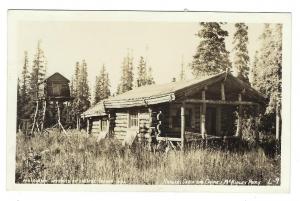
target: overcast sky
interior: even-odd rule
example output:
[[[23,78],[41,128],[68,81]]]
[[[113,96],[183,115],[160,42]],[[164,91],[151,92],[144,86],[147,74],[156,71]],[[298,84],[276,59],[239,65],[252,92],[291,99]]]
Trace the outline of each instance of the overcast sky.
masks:
[[[135,70],[140,56],[145,56],[149,65],[151,65],[156,83],[161,83],[170,82],[173,77],[178,77],[180,71],[182,56],[185,64],[190,63],[198,45],[199,39],[195,35],[199,29],[199,23],[192,22],[188,23],[183,22],[179,23],[161,22],[127,22],[67,21],[42,21],[38,22],[34,21],[24,21],[19,23],[18,30],[18,52],[17,56],[20,73],[23,65],[24,55],[24,50],[28,51],[29,56],[30,68],[39,38],[42,42],[41,46],[45,53],[48,63],[48,70],[47,74],[50,75],[55,72],[59,72],[70,79],[74,72],[74,68],[76,61],[86,60],[88,67],[89,84],[92,88],[92,95],[95,82],[95,76],[99,73],[101,65],[105,64],[111,80],[112,92],[115,92],[118,83],[120,79],[120,67],[124,56],[126,56],[128,49],[132,49]],[[248,24],[249,28],[249,46],[250,60],[252,61],[253,55],[255,51],[259,46],[258,38],[263,28],[263,24]],[[226,40],[226,47],[228,51],[232,51],[232,38],[234,31],[234,24],[222,25],[230,33]]]

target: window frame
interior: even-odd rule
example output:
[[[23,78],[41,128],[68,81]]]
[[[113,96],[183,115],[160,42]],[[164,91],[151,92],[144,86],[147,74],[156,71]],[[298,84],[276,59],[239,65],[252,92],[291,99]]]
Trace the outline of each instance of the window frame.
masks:
[[[108,126],[108,120],[104,119],[106,120],[101,119],[100,122],[100,132],[106,131]],[[103,127],[104,123],[103,125],[104,122],[105,124],[104,130]]]
[[[128,128],[132,129],[136,129],[139,128],[139,112],[137,111],[128,111]],[[133,122],[134,120],[134,126],[133,124],[132,120]]]

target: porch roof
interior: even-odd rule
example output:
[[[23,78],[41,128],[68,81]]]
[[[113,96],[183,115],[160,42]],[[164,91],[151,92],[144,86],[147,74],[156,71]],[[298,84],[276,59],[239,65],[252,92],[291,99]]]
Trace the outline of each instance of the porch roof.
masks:
[[[105,113],[105,109],[103,103],[103,101],[101,101],[99,102],[81,114],[81,117],[84,118],[92,117],[97,116],[106,116],[107,114]]]

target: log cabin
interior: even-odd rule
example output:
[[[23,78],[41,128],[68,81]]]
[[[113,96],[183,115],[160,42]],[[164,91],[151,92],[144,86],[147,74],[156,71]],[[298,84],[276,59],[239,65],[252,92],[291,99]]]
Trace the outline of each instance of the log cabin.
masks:
[[[65,101],[65,100],[69,100],[71,99],[70,95],[69,80],[59,73],[57,72],[44,79],[42,82],[38,83],[38,95],[37,93],[38,99],[58,100]]]
[[[203,139],[218,138],[222,139],[231,138],[241,138],[242,133],[241,124],[244,109],[248,109],[257,115],[260,107],[265,101],[265,96],[234,76],[228,71],[217,74],[187,81],[180,81],[157,85],[143,86],[113,97],[111,97],[101,102],[101,108],[97,105],[91,108],[81,116],[88,117],[87,112],[93,110],[93,116],[90,116],[87,130],[90,134],[90,126],[99,125],[94,123],[102,118],[106,119],[108,124],[108,130],[113,136],[124,144],[132,144],[134,140],[149,142],[169,141],[183,148],[184,144],[189,142]]]

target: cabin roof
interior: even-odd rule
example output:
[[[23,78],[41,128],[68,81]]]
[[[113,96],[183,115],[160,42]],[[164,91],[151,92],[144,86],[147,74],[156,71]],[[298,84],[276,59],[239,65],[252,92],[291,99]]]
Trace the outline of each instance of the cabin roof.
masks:
[[[129,100],[133,99],[148,98],[160,96],[165,95],[169,95],[177,91],[193,85],[200,82],[208,79],[212,77],[215,77],[215,75],[213,76],[207,76],[196,79],[191,80],[187,80],[172,82],[164,84],[159,84],[142,86],[126,92],[117,96],[109,98],[110,99],[106,101],[125,100],[123,99]]]
[[[109,109],[126,108],[143,106],[152,105],[171,102],[186,96],[186,92],[191,91],[195,91],[200,88],[203,88],[212,84],[226,80],[229,80],[241,90],[244,89],[247,94],[260,103],[265,102],[266,96],[257,91],[248,84],[240,80],[234,76],[229,72],[223,72],[215,75],[205,76],[200,78],[189,80],[180,81],[163,84],[150,85],[146,86],[139,87],[124,93],[104,100],[98,103],[94,106],[90,108],[82,114],[84,117],[93,116],[100,116],[105,114],[105,109]]]
[[[49,80],[55,79],[58,80],[56,79],[62,80],[66,82],[70,82],[70,80],[65,77],[61,74],[57,72],[47,77],[42,81],[39,83],[39,84],[47,82]]]
[[[81,117],[86,118],[86,117],[101,116],[106,116],[105,110],[104,106],[103,101],[101,101],[99,102],[81,114]]]
[[[224,72],[217,74],[208,76],[204,76],[196,79],[180,81],[168,83],[167,84],[151,85],[140,87],[110,98],[104,101],[105,108],[120,108],[133,107],[158,104],[175,101],[175,100],[179,100],[180,97],[185,96],[185,91],[192,91],[198,88],[202,88],[224,80],[229,79],[237,86],[242,89],[245,89],[247,94],[253,97],[259,102],[263,102],[266,98],[266,96],[257,91],[248,84],[240,80],[234,76],[229,72]]]

